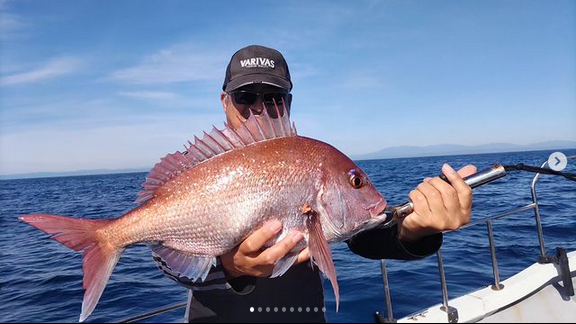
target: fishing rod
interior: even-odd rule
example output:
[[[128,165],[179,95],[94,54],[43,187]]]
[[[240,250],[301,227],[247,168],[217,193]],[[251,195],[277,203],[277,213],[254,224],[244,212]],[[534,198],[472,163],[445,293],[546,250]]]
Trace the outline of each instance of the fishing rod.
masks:
[[[557,171],[541,167],[537,167],[526,165],[522,163],[514,165],[507,165],[495,164],[490,167],[463,178],[464,182],[473,189],[495,181],[505,176],[508,172],[515,171],[525,171],[529,172],[562,176],[572,181],[576,181],[576,174],[572,173]],[[397,220],[407,216],[414,211],[414,207],[413,202],[411,200],[395,206],[386,207],[382,214],[386,214],[386,220],[382,223],[381,227],[389,227],[396,224]],[[444,174],[442,174],[438,177],[450,184],[450,182]]]

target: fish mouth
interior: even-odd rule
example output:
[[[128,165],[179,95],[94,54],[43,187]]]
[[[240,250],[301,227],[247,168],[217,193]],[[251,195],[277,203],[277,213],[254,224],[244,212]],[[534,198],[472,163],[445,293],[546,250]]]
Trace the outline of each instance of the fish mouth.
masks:
[[[387,204],[385,200],[381,198],[379,201],[365,208],[365,209],[369,211],[371,216],[373,217],[377,217],[381,216],[386,207]]]
[[[351,232],[349,237],[351,237],[359,232],[363,231],[368,230],[377,226],[388,219],[388,215],[384,212],[387,205],[386,201],[384,199],[380,198],[376,203],[372,204],[367,207],[362,208],[370,212],[371,218],[363,221],[355,226],[355,231]]]

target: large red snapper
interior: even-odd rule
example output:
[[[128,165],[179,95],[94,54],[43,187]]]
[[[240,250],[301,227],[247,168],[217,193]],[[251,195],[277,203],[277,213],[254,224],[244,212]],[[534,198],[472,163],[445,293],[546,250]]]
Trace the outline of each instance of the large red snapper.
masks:
[[[83,286],[85,290],[80,322],[89,316],[95,307],[123,250],[131,244],[143,242],[150,243],[154,252],[162,257],[172,269],[194,280],[204,280],[219,256],[229,251],[268,220],[279,219],[283,224],[282,232],[272,244],[280,240],[291,230],[298,229],[304,233],[304,238],[298,246],[275,265],[272,277],[281,276],[297,259],[298,252],[309,246],[311,259],[331,281],[338,306],[339,296],[335,270],[328,243],[346,240],[358,232],[375,226],[385,217],[380,215],[387,203],[371,183],[365,173],[340,151],[325,143],[297,135],[286,114],[278,118],[270,118],[265,112],[257,117],[253,115],[236,131],[226,124],[222,131],[215,128],[201,140],[195,138],[184,153],[178,152],[165,156],[150,172],[137,201],[142,204],[116,219],[91,220],[44,214],[20,216],[21,220],[49,234],[53,234],[51,238],[77,251],[83,250]]]

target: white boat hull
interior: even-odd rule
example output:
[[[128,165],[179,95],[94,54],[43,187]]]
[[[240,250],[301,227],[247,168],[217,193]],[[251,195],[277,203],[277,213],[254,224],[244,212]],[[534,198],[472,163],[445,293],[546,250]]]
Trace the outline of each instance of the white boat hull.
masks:
[[[496,291],[489,286],[449,301],[449,306],[455,308],[458,313],[458,322],[484,322],[488,323],[497,322],[563,322],[576,323],[576,297],[567,295],[562,283],[559,266],[553,263],[547,264],[541,264],[535,263],[524,270],[502,282],[504,288]],[[439,304],[412,315],[399,319],[398,322],[405,323],[437,323],[441,322],[448,323],[448,316],[443,306]],[[568,253],[569,265],[573,286],[576,287],[576,251]]]

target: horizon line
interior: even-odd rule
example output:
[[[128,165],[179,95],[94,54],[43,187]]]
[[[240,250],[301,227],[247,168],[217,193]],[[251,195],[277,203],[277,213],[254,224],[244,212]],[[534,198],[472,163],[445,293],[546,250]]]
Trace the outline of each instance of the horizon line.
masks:
[[[103,169],[92,169],[69,171],[46,171],[11,174],[0,174],[0,181],[5,180],[13,180],[36,179],[48,178],[67,177],[94,176],[116,175],[120,174],[143,173],[147,173],[151,171],[153,167],[148,168],[142,167],[137,167],[133,168]],[[360,158],[362,159],[350,158],[354,161],[392,160],[395,159],[432,157],[455,156],[470,155],[497,154],[509,153],[532,152],[556,150],[552,148],[547,149],[536,149],[520,150],[504,151],[488,152],[440,154],[428,154],[409,156],[402,156],[375,158]],[[576,150],[576,146],[572,148],[564,148],[559,150]],[[450,144],[438,144],[441,145],[452,145]]]

